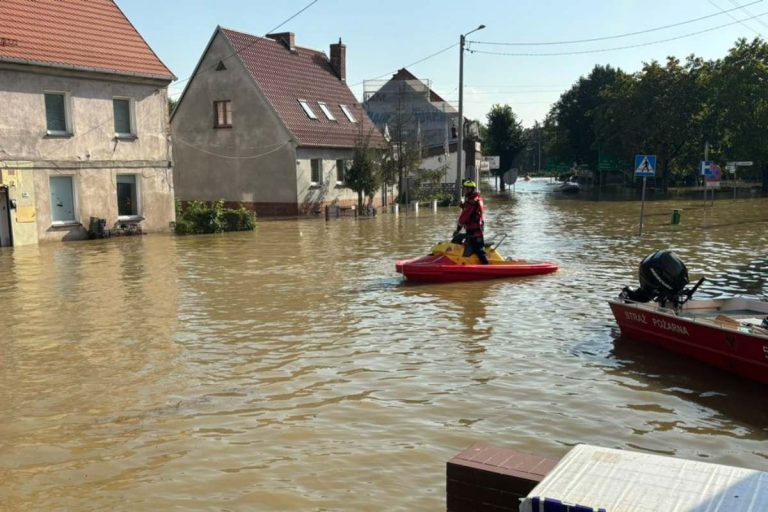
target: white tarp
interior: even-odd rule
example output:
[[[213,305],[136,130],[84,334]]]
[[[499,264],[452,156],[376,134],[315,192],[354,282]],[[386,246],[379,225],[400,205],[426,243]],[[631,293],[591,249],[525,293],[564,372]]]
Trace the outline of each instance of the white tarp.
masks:
[[[664,511],[687,512],[768,512],[768,473],[749,469],[623,450],[604,448],[588,445],[576,445],[558,464],[521,502],[520,512],[543,512],[550,509],[541,504],[535,509],[532,504],[532,497],[547,498],[582,507],[586,510],[602,508],[610,512],[655,512]]]

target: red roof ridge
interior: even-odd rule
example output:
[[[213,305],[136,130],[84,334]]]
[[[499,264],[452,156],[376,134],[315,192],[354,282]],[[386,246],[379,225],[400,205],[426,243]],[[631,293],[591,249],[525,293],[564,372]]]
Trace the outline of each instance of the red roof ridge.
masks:
[[[250,34],[245,32],[220,26],[219,27],[222,31],[235,33],[238,34],[255,39],[268,41],[279,45],[283,48],[287,50],[287,49],[283,44],[278,41],[267,36],[261,36]],[[328,58],[327,54],[324,51],[302,46],[295,46],[295,49],[299,50],[299,49],[323,55]]]

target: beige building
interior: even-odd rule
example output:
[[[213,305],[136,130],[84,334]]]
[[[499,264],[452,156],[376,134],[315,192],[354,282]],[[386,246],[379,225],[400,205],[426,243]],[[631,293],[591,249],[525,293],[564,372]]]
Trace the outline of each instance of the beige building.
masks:
[[[217,27],[172,116],[175,196],[182,201],[213,201],[222,199],[232,206],[243,205],[261,215],[288,216],[318,213],[326,205],[350,206],[357,203],[357,194],[345,186],[345,172],[351,162],[355,143],[361,135],[370,137],[371,145],[384,146],[383,138],[370,121],[346,83],[346,47],[340,42],[330,45],[330,57],[319,51],[297,46],[293,33],[272,34],[264,38]],[[373,206],[378,206],[382,200],[377,198]]]
[[[33,244],[38,242],[85,239],[108,230],[106,234],[167,231],[175,215],[168,124],[167,85],[175,79],[112,0],[93,0],[86,2],[3,0],[0,4],[0,19],[3,23],[0,45],[0,220],[0,246]]]

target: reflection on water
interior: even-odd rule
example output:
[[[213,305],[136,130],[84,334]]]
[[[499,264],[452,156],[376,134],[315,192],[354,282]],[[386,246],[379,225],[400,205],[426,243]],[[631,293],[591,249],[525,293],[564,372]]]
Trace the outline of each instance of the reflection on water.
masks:
[[[0,350],[0,510],[144,510],[148,509],[337,510],[432,510],[444,508],[445,460],[475,441],[558,457],[578,442],[630,448],[768,470],[766,389],[666,353],[619,338],[606,300],[636,281],[637,266],[645,254],[670,247],[682,255],[693,278],[709,277],[699,293],[711,295],[746,294],[767,298],[768,200],[719,200],[709,207],[692,198],[648,202],[643,239],[638,239],[639,202],[589,201],[552,194],[552,186],[537,180],[517,184],[514,194],[488,194],[488,235],[509,233],[500,250],[507,256],[557,261],[562,269],[556,274],[520,279],[438,285],[409,285],[394,272],[395,260],[423,254],[453,229],[457,212],[449,209],[367,219],[313,220],[260,222],[254,233],[179,238],[155,236],[0,250],[2,316]],[[672,208],[683,209],[683,224],[670,225]]]

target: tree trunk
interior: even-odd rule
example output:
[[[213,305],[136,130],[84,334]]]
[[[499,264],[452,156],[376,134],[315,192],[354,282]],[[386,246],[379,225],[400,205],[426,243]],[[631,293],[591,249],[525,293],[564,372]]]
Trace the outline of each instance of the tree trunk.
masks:
[[[358,196],[358,212],[362,212],[363,206],[363,195],[361,190],[360,190],[357,192]]]
[[[506,184],[504,180],[504,174],[499,174],[499,190],[501,191],[505,191],[506,189]]]
[[[763,162],[762,183],[762,191],[768,193],[768,162],[764,163]]]

